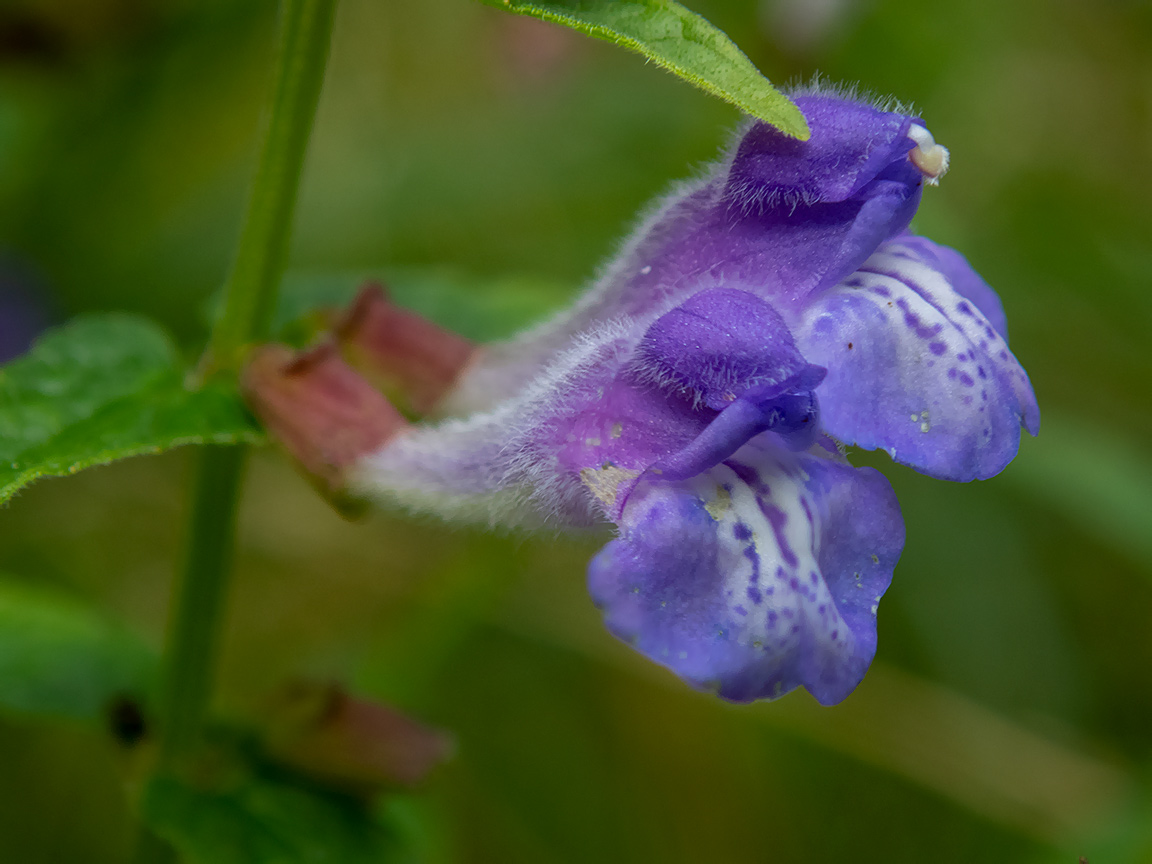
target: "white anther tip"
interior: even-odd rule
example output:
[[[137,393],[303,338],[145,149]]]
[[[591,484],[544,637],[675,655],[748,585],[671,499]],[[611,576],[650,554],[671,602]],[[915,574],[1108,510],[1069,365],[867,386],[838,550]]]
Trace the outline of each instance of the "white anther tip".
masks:
[[[916,145],[909,153],[909,158],[918,169],[925,175],[927,184],[936,185],[941,177],[947,172],[949,165],[949,151],[944,147],[936,143],[931,133],[924,127],[914,124],[909,127],[907,135]]]

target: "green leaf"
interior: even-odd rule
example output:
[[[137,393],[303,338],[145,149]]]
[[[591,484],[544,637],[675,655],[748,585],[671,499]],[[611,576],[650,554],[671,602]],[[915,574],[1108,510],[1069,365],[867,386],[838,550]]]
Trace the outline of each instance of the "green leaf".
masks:
[[[527,2],[523,0],[480,0],[486,5],[568,26],[591,36],[618,44],[635,51],[702,89],[729,102],[794,138],[806,141],[810,134],[806,121],[799,109],[774,87],[728,37],[705,19],[673,0],[561,0],[557,2]]]
[[[0,706],[9,711],[100,722],[116,699],[125,697],[141,701],[149,690],[156,667],[154,655],[140,640],[70,598],[7,580],[0,580]]]
[[[130,456],[160,452],[186,444],[226,444],[260,440],[258,429],[246,412],[234,388],[216,383],[194,392],[185,387],[185,370],[173,344],[158,326],[142,318],[124,315],[102,315],[79,318],[44,335],[29,353],[0,369],[0,503],[8,500],[23,487],[44,476],[61,476]]]
[[[395,830],[376,816],[366,803],[288,779],[253,776],[234,777],[208,786],[194,786],[176,778],[162,775],[151,780],[143,801],[142,816],[152,830],[172,845],[190,864],[308,864],[326,862],[345,864],[395,864],[411,861]]]
[[[510,276],[486,279],[466,276],[449,268],[393,268],[382,272],[290,273],[283,282],[274,332],[284,334],[319,307],[345,307],[366,281],[383,283],[396,303],[474,341],[482,342],[503,339],[551,314],[570,298],[572,287],[538,278]],[[298,341],[307,341],[308,333],[299,334]]]

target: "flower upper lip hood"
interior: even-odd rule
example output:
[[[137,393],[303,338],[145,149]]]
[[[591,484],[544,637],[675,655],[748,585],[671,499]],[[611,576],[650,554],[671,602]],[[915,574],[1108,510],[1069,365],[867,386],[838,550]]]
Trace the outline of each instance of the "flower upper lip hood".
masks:
[[[1022,424],[1035,433],[1039,415],[1027,377],[1007,347],[1005,317],[996,295],[958,253],[906,232],[924,185],[939,179],[949,160],[919,118],[840,96],[808,92],[795,96],[813,131],[810,141],[797,142],[762,124],[747,125],[723,161],[656,204],[598,281],[570,309],[510,342],[474,349],[370,293],[336,332],[344,355],[425,405],[438,403],[441,421],[411,426],[332,351],[286,365],[266,351],[251,365],[246,386],[252,406],[310,468],[364,496],[442,515],[516,525],[615,523],[619,532],[589,566],[589,588],[611,631],[693,684],[735,701],[770,698],[801,686],[828,705],[845,697],[862,678],[876,647],[876,610],[903,547],[904,529],[893,491],[877,471],[850,467],[839,444],[880,448],[925,474],[958,481],[993,476],[1016,455]],[[340,431],[357,415],[372,428]]]
[[[786,315],[817,291],[829,287],[854,271],[882,242],[906,229],[919,203],[925,174],[908,158],[917,145],[906,133],[919,119],[828,96],[799,96],[795,101],[808,118],[813,136],[801,143],[760,122],[752,123],[743,131],[729,158],[687,195],[676,196],[656,213],[659,231],[642,232],[636,253],[651,270],[633,276],[631,289],[620,292],[616,302],[623,311],[631,311],[706,274],[728,282],[747,282],[779,304]]]
[[[807,118],[812,134],[806,142],[791,138],[763,122],[754,122],[741,137],[726,184],[725,194],[745,209],[779,206],[791,208],[800,202],[808,205],[837,203],[856,198],[867,198],[866,188],[873,183],[903,183],[911,196],[920,190],[921,172],[906,157],[917,144],[907,135],[912,124],[923,125],[918,118],[824,96],[798,96],[795,100]]]

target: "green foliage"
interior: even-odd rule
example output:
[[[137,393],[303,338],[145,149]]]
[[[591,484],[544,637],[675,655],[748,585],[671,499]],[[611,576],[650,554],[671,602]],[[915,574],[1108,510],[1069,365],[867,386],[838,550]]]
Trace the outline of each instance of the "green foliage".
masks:
[[[144,796],[142,816],[156,834],[171,843],[189,864],[310,864],[329,861],[344,864],[397,864],[410,861],[395,830],[378,818],[366,803],[284,778],[265,777],[254,774],[234,777],[207,786],[193,785],[164,774],[153,779]]]
[[[746,112],[774,126],[791,137],[806,140],[810,133],[803,115],[785,96],[775,89],[728,37],[705,19],[673,0],[563,0],[549,3],[527,2],[523,0],[480,0],[487,5],[568,26],[591,36],[625,46],[711,94],[730,102]]]
[[[121,314],[82,317],[43,336],[28,354],[0,369],[0,502],[7,501],[23,487],[44,476],[64,476],[92,466],[140,454],[157,453],[185,444],[226,444],[258,440],[260,435],[233,390],[217,383],[193,392],[184,385],[185,369],[171,341],[160,328],[145,319]]]
[[[100,722],[117,698],[142,699],[150,687],[155,668],[155,657],[139,640],[69,598],[24,586],[10,580],[0,580],[0,707],[14,712]]]

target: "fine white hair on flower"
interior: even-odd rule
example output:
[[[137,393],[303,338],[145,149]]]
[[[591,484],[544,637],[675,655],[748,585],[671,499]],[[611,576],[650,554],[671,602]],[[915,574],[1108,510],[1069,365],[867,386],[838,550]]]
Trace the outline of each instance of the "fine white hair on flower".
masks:
[[[879,111],[914,116],[918,114],[913,103],[904,101],[888,94],[879,93],[854,82],[842,82],[827,80],[818,71],[807,81],[790,82],[781,90],[790,98],[809,96],[827,97],[867,105]]]
[[[515,395],[483,412],[413,428],[395,438],[387,447],[363,459],[349,481],[356,490],[414,512],[433,511],[445,517],[497,527],[538,528],[557,523],[573,527],[594,525],[602,518],[577,478],[565,473],[539,434],[592,398],[611,379],[611,371],[628,353],[636,328],[626,316],[599,323],[586,332],[578,334]],[[466,454],[466,458],[445,459],[449,453]]]

